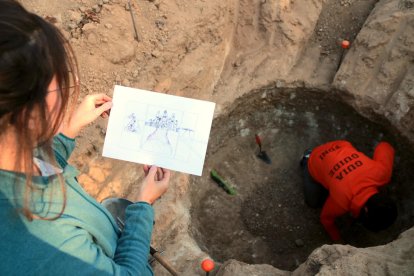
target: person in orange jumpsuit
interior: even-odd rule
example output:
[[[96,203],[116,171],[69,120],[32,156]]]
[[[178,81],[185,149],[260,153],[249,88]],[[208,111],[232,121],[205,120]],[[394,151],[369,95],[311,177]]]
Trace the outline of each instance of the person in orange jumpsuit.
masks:
[[[338,140],[324,144],[306,152],[302,160],[305,178],[304,185],[305,201],[310,207],[317,208],[323,206],[320,218],[321,222],[333,241],[341,241],[340,233],[335,224],[336,218],[349,212],[356,218],[368,229],[376,232],[387,228],[395,222],[397,215],[396,204],[384,192],[379,192],[378,188],[390,182],[394,158],[394,149],[388,142],[382,142],[377,145],[372,159],[353,147],[350,142]]]

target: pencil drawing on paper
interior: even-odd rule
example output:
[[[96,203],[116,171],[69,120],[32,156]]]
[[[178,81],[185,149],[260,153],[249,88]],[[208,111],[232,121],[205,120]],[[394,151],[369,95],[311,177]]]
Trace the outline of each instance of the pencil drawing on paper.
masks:
[[[166,109],[161,110],[157,110],[154,115],[148,118],[145,122],[146,131],[147,133],[144,138],[143,145],[143,149],[150,151],[154,151],[168,155],[173,156],[175,155],[177,144],[180,143],[181,138],[181,134],[185,131],[193,131],[193,129],[187,127],[186,130],[181,128],[183,116],[182,112],[176,111],[170,111]]]
[[[113,104],[106,134],[103,152],[103,156],[144,164],[154,164],[166,168],[201,176],[214,112],[214,103],[148,91],[120,86],[115,86],[113,98]]]
[[[127,119],[127,123],[125,127],[125,130],[132,133],[137,133],[139,131],[139,127],[136,114],[134,113],[132,113],[128,115]]]
[[[168,110],[164,110],[163,114],[161,115],[159,110],[157,113],[155,117],[145,122],[145,125],[148,126],[155,128],[154,132],[150,134],[147,138],[147,141],[152,139],[156,134],[157,132],[162,131],[165,135],[166,139],[165,143],[170,144],[169,140],[168,139],[168,132],[177,132],[178,130],[178,122],[175,117],[175,115],[173,112],[170,116],[167,111]]]
[[[139,148],[139,138],[142,132],[143,128],[142,123],[142,119],[138,112],[130,111],[128,111],[124,116],[123,122],[122,123],[122,127],[120,145],[125,148],[127,148],[133,150],[138,150]]]
[[[143,150],[160,154],[169,157],[181,159],[186,159],[190,154],[194,154],[193,147],[195,134],[195,128],[197,120],[197,114],[193,114],[157,106],[149,106],[144,110],[134,110],[128,107],[126,112],[122,137],[122,146],[130,149],[139,150]],[[180,152],[176,151],[178,147]]]

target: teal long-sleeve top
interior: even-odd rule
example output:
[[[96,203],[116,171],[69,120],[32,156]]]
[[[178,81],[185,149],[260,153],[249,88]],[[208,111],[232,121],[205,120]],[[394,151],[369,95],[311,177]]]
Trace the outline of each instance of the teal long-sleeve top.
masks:
[[[53,147],[56,159],[63,171],[61,174],[48,177],[34,176],[32,180],[33,188],[30,192],[31,210],[42,216],[53,217],[61,212],[63,200],[63,195],[59,175],[63,177],[67,199],[66,206],[62,215],[57,220],[38,220],[28,221],[20,212],[24,202],[25,175],[15,172],[0,170],[0,275],[153,275],[148,259],[154,216],[152,205],[142,202],[132,204],[126,208],[125,228],[121,233],[116,223],[109,212],[99,203],[85,192],[77,181],[78,171],[66,162],[75,146],[75,141],[59,133],[53,140]]]

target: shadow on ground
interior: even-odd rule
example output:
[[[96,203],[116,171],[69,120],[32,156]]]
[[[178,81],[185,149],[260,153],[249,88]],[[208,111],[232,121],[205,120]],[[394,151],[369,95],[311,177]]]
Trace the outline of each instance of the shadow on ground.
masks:
[[[310,209],[304,203],[302,189],[302,178],[299,161],[304,150],[335,139],[344,139],[350,141],[361,151],[371,156],[375,145],[381,140],[388,141],[396,147],[396,158],[392,183],[386,188],[398,203],[400,215],[395,225],[386,231],[374,234],[367,231],[361,226],[353,222],[350,217],[344,217],[337,221],[345,241],[353,246],[364,247],[388,243],[397,237],[400,233],[413,225],[414,211],[414,191],[411,187],[414,178],[413,165],[413,147],[390,128],[368,120],[360,115],[350,107],[332,96],[316,91],[263,89],[237,100],[229,112],[214,121],[204,171],[202,177],[193,177],[191,181],[192,219],[191,232],[200,247],[218,261],[222,262],[231,258],[251,264],[268,263],[280,269],[293,270],[316,248],[330,241],[319,221],[320,209]],[[234,196],[228,195],[208,176],[213,167],[236,188],[238,194]],[[258,132],[263,139],[263,148],[273,161],[270,166],[256,157],[258,151],[254,136]]]

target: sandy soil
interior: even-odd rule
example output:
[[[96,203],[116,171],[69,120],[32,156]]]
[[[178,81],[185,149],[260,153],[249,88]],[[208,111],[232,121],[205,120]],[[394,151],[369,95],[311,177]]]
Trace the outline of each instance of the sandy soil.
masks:
[[[218,103],[216,113],[218,114],[238,96],[248,92],[262,82],[273,78],[275,64],[257,63],[257,59],[283,63],[280,53],[269,56],[261,54],[267,50],[271,52],[279,40],[276,36],[287,37],[281,41],[288,53],[296,54],[318,45],[321,57],[329,57],[328,61],[323,60],[323,64],[328,63],[330,67],[337,66],[340,51],[336,44],[337,37],[354,37],[364,21],[372,5],[372,0],[361,4],[356,1],[329,1],[324,4],[315,0],[308,8],[315,11],[315,16],[305,15],[308,4],[258,1],[253,2],[239,1],[226,2],[220,1],[198,1],[190,5],[183,1],[131,1],[138,28],[140,42],[135,40],[129,9],[125,1],[116,0],[100,1],[89,0],[75,1],[47,1],[25,0],[25,5],[44,17],[55,18],[56,23],[66,34],[77,54],[81,71],[82,95],[102,92],[112,95],[113,84],[118,84],[214,101]],[[80,179],[87,191],[100,200],[106,197],[131,195],[131,187],[143,175],[132,165],[100,157],[107,122],[102,119],[83,131],[78,139],[78,146],[72,160],[82,172]],[[303,64],[301,60],[292,67],[295,76],[305,75],[319,60],[317,56]],[[307,49],[294,40],[300,38],[301,32],[306,33],[312,43]],[[312,18],[316,28],[324,30],[313,35],[310,28],[300,29]],[[134,174],[124,177],[115,173],[124,166]],[[274,30],[270,22],[287,21],[281,30]],[[247,68],[256,69],[257,79],[244,82],[251,73]],[[316,22],[318,12],[322,12],[320,21]],[[350,15],[354,24],[346,24]],[[248,20],[253,15],[254,21]]]
[[[296,163],[304,148],[316,145],[329,139],[348,138],[367,153],[371,153],[374,141],[381,133],[391,141],[403,141],[380,127],[367,121],[340,103],[333,105],[318,92],[312,93],[305,89],[294,90],[289,96],[274,98],[273,89],[312,87],[332,95],[332,83],[341,60],[348,66],[340,68],[337,88],[358,95],[358,85],[348,87],[350,83],[360,83],[352,73],[360,62],[373,62],[375,55],[360,61],[360,53],[353,49],[344,55],[337,43],[338,39],[354,40],[377,1],[337,0],[288,1],[284,0],[195,0],[190,3],[184,0],[132,0],[132,9],[136,17],[140,41],[135,40],[127,1],[115,0],[21,0],[28,8],[53,21],[62,29],[74,48],[80,65],[82,88],[82,95],[104,92],[111,96],[114,83],[217,102],[216,117],[212,133],[204,176],[200,178],[191,178],[186,174],[175,173],[168,193],[154,205],[156,212],[156,224],[152,244],[165,250],[165,254],[184,275],[202,275],[199,265],[200,260],[209,254],[221,262],[231,257],[251,263],[265,262],[286,269],[292,269],[299,265],[313,249],[328,241],[317,219],[319,211],[306,208],[302,200],[299,169]],[[98,200],[111,196],[134,199],[143,176],[140,165],[103,158],[101,155],[106,126],[106,120],[99,120],[81,133],[71,161],[80,171],[79,181],[87,191]],[[396,226],[379,236],[370,236],[357,225],[347,225],[348,221],[342,221],[345,239],[355,246],[367,246],[385,243],[392,240],[401,231],[412,225],[413,219],[410,203],[412,193],[408,187],[409,146],[402,142],[395,181],[400,186],[392,186],[390,190],[404,212]],[[239,193],[237,197],[229,197],[209,180],[208,173],[213,166],[235,185]],[[269,166],[259,161],[255,156],[256,147],[252,136],[256,131],[263,136],[266,150],[273,158],[273,165]],[[389,17],[394,8],[401,8],[403,12],[411,12],[410,0],[382,0],[389,7],[383,8],[376,26],[383,24],[382,16]],[[390,58],[394,67],[402,66],[408,70],[393,75],[398,82],[405,73],[413,75],[412,67],[402,58]],[[274,87],[270,91],[259,90],[258,95],[235,101],[239,97],[270,85]],[[381,51],[381,40],[374,46],[362,39],[358,44]],[[400,24],[398,34],[410,33],[411,24]],[[357,110],[361,105],[366,110],[372,104],[369,98],[355,104]],[[405,117],[401,128],[411,129],[411,117]],[[369,71],[365,66],[359,77],[376,81],[364,73]],[[156,275],[168,275],[161,267],[155,266]],[[364,28],[368,37],[375,32],[375,28]],[[414,45],[407,37],[402,43]],[[394,31],[384,27],[384,33]],[[344,80],[348,80],[347,87],[342,86]],[[409,96],[410,82],[406,82]]]
[[[244,262],[257,264],[266,263],[285,270],[293,270],[304,261],[314,249],[324,244],[329,244],[330,240],[319,221],[320,209],[310,209],[304,203],[302,187],[302,170],[298,163],[304,150],[335,139],[344,139],[349,141],[370,157],[377,142],[384,139],[397,146],[396,161],[392,184],[385,188],[399,204],[399,210],[404,212],[393,227],[377,234],[370,233],[347,216],[338,222],[345,242],[356,247],[365,247],[385,244],[393,240],[403,231],[411,227],[414,216],[411,200],[414,196],[410,186],[414,175],[410,168],[413,166],[412,151],[407,151],[410,147],[406,140],[390,131],[362,117],[349,107],[332,97],[326,97],[323,93],[300,89],[285,91],[278,89],[267,89],[255,93],[236,102],[234,108],[228,116],[215,121],[203,178],[193,177],[190,191],[193,205],[192,214],[192,232],[201,247],[217,260],[237,259]],[[238,194],[234,196],[226,194],[209,176],[211,168],[217,170],[236,190]],[[263,147],[273,162],[269,165],[257,158],[258,148],[255,142],[254,133],[259,133],[263,141]]]

